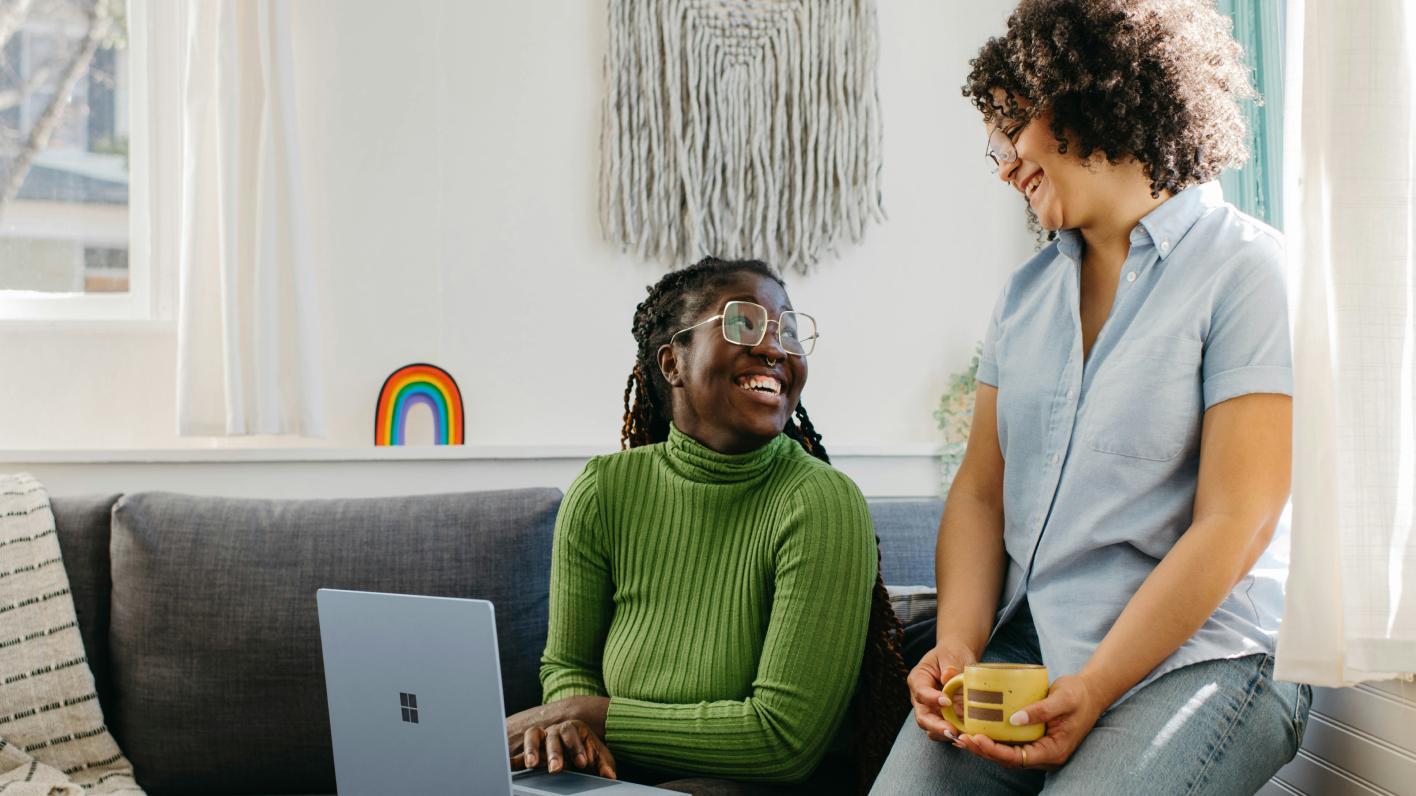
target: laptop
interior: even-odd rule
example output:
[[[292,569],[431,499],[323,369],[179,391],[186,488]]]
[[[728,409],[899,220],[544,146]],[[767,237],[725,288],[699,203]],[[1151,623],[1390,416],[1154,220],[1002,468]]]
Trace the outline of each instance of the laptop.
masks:
[[[319,589],[317,599],[338,792],[342,796],[386,796],[397,793],[464,794],[468,796],[541,796],[590,793],[600,796],[665,793],[669,791],[569,771],[551,776],[543,770],[510,772],[493,605],[488,601]]]

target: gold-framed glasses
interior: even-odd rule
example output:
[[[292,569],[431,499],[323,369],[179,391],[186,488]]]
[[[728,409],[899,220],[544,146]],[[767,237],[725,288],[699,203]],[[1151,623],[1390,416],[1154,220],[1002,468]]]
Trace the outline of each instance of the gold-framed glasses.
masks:
[[[750,347],[758,346],[765,338],[769,324],[776,324],[779,347],[789,355],[806,357],[812,352],[819,335],[814,317],[805,313],[794,311],[785,311],[776,320],[770,319],[767,308],[753,302],[734,300],[726,303],[721,313],[678,331],[671,336],[670,343],[679,335],[710,323],[721,320],[723,338],[730,343]]]

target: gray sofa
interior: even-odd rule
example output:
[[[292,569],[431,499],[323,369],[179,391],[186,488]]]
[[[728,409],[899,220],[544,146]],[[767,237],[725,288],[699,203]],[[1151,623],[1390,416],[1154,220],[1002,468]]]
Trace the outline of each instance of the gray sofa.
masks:
[[[133,763],[140,783],[152,794],[266,794],[333,793],[335,786],[314,594],[323,587],[491,599],[496,607],[506,709],[515,712],[539,700],[538,661],[545,637],[551,536],[561,494],[552,488],[508,491],[344,500],[241,500],[158,493],[53,499],[57,530],[86,648],[107,723]],[[871,503],[887,584],[933,584],[933,539],[942,507],[939,501],[909,500]]]

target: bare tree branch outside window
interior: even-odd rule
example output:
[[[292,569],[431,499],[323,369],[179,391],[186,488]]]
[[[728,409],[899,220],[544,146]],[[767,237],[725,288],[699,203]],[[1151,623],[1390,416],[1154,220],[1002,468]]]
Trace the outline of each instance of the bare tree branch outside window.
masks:
[[[7,44],[11,36],[28,13],[32,0],[8,0],[8,2],[0,3],[0,51]]]
[[[112,19],[109,0],[94,0],[90,9],[87,34],[69,62],[47,108],[30,130],[26,144],[9,166],[0,191],[0,217],[2,217],[6,206],[13,201],[36,155],[47,146],[50,138],[58,124],[74,87],[87,71],[95,53],[106,34]]]
[[[47,292],[127,291],[127,117],[126,0],[0,0],[0,290],[36,290]],[[54,238],[52,229],[66,230],[67,237]]]

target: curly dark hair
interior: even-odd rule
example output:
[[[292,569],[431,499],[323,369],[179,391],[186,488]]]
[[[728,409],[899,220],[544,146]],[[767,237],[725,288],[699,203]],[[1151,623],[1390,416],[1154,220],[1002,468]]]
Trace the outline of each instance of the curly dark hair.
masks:
[[[1248,158],[1246,122],[1238,101],[1259,100],[1238,44],[1231,35],[1232,21],[1217,10],[1214,0],[1022,0],[1008,19],[1006,36],[988,39],[974,60],[962,93],[990,120],[1027,121],[1046,111],[1052,112],[1051,129],[1063,154],[1074,145],[1083,161],[1099,151],[1113,164],[1132,156],[1147,168],[1153,197],[1215,178],[1224,168],[1241,166]]]
[[[661,442],[668,438],[671,409],[671,391],[658,366],[657,351],[674,333],[702,314],[719,289],[740,273],[756,274],[786,287],[780,276],[768,264],[755,260],[725,260],[709,257],[685,268],[669,273],[648,289],[648,297],[637,306],[631,330],[637,345],[636,361],[624,393],[625,409],[621,437],[622,449]],[[877,536],[877,571],[860,674],[852,705],[856,723],[852,745],[861,793],[868,791],[889,752],[900,725],[911,708],[906,681],[909,673],[901,654],[904,628],[891,606],[880,572]],[[816,458],[829,463],[829,456],[802,403],[795,408],[795,421],[789,420],[783,431]]]

